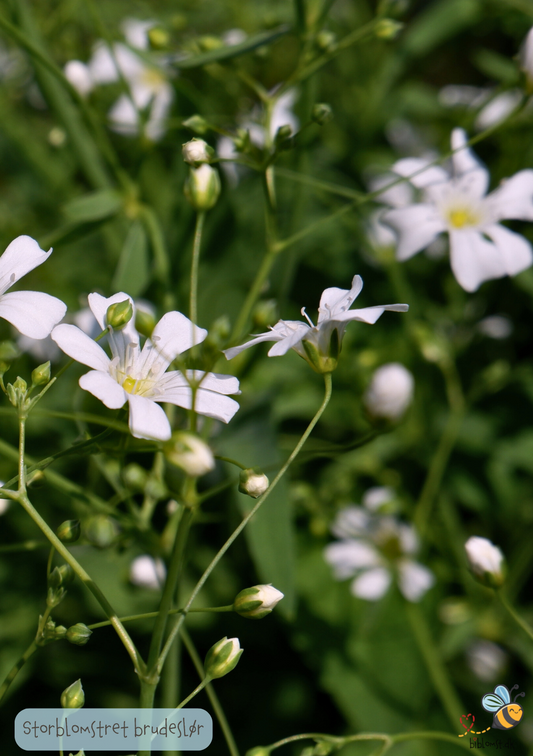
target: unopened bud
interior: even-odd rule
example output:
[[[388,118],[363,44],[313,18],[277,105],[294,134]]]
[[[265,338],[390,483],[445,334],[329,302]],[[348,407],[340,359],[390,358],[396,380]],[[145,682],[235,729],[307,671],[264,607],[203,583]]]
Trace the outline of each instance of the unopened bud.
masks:
[[[211,127],[209,123],[201,116],[196,114],[187,119],[183,121],[182,125],[187,128],[198,134],[203,135],[209,131]]]
[[[489,540],[481,537],[473,536],[465,543],[465,548],[470,569],[478,582],[488,587],[497,588],[504,584],[506,568],[504,557],[500,549]]]
[[[337,40],[336,35],[332,32],[326,30],[322,30],[317,34],[316,39],[316,43],[320,50],[324,52],[332,52],[336,48],[337,44]]]
[[[171,441],[165,444],[164,451],[165,456],[168,461],[184,470],[187,474],[193,477],[200,477],[213,469],[215,464],[213,455],[209,447],[204,441],[194,434],[187,432],[179,432],[173,434]]]
[[[71,709],[77,709],[83,707],[85,701],[85,697],[80,678],[63,691],[60,701],[62,708]]]
[[[63,564],[55,567],[48,579],[48,586],[54,589],[65,586],[72,582],[74,575],[72,568],[67,564]]]
[[[277,301],[274,299],[269,299],[267,300],[262,300],[258,302],[253,311],[252,316],[254,327],[263,330],[278,320],[278,314]]]
[[[106,321],[107,325],[115,330],[119,330],[125,326],[130,321],[133,316],[133,306],[130,299],[123,300],[125,301],[114,303],[108,307],[106,315]]]
[[[311,117],[314,122],[321,126],[327,123],[332,120],[333,116],[333,112],[331,106],[326,103],[316,103],[313,107]]]
[[[66,630],[66,637],[69,642],[75,645],[83,646],[87,643],[92,633],[92,632],[85,624],[81,623],[77,623]]]
[[[255,619],[260,619],[264,617],[272,611],[280,600],[285,596],[270,584],[268,585],[259,585],[245,589],[239,593],[235,599],[233,606],[234,611],[244,617]]]
[[[88,541],[97,547],[102,549],[108,547],[114,543],[118,535],[118,527],[115,521],[106,515],[101,514],[91,516],[84,525],[84,533]]]
[[[389,40],[395,39],[405,24],[389,18],[384,18],[377,21],[374,31],[375,35],[380,39]]]
[[[68,520],[61,523],[56,530],[56,534],[63,543],[74,543],[79,539],[81,531],[80,520]]]
[[[223,677],[235,668],[243,651],[240,647],[239,640],[236,638],[229,639],[226,636],[211,647],[206,656],[204,664],[205,675],[211,679],[215,679]]]
[[[269,485],[269,480],[267,476],[259,470],[248,468],[249,469],[242,470],[239,477],[239,485],[238,490],[242,493],[248,495],[253,498],[257,498],[263,494],[267,489]]]
[[[134,463],[130,463],[123,471],[123,479],[128,488],[138,491],[143,491],[147,481],[148,477],[146,470],[140,466]]]
[[[19,376],[13,384],[8,384],[7,389],[8,397],[13,406],[18,407],[25,401],[27,394],[27,385],[26,381]]]
[[[275,135],[274,142],[276,149],[281,150],[288,149],[292,146],[292,142],[291,138],[293,133],[290,124],[286,124],[279,127]]]
[[[189,175],[184,188],[186,198],[195,209],[200,212],[211,209],[216,203],[220,193],[220,180],[217,171],[209,165],[205,163],[196,168],[191,168]]]
[[[370,384],[363,398],[363,404],[372,418],[382,418],[393,422],[399,420],[412,402],[414,387],[414,379],[412,373],[399,363],[389,363],[382,366],[375,371]]]
[[[147,34],[148,39],[151,49],[156,50],[164,50],[168,48],[170,41],[170,37],[167,31],[161,27],[155,26],[150,28]]]
[[[150,338],[155,327],[156,323],[156,318],[154,312],[140,302],[136,302],[135,315],[135,329],[142,335]]]
[[[193,139],[187,142],[182,145],[182,153],[184,161],[195,168],[204,163],[209,163],[214,155],[214,150],[202,139],[195,137]]]

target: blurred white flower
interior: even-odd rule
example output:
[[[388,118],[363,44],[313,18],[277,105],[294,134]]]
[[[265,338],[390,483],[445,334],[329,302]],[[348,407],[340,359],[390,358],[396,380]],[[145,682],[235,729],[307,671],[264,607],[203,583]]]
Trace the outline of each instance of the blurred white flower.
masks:
[[[275,101],[271,114],[268,133],[263,125],[264,119],[264,110],[257,111],[253,114],[251,119],[243,123],[243,127],[249,131],[251,141],[259,147],[263,147],[274,139],[279,128],[288,125],[293,133],[297,132],[299,125],[299,121],[292,110],[298,98],[298,92],[294,89],[290,89],[278,98]]]
[[[482,319],[477,325],[478,331],[484,335],[494,339],[504,339],[509,337],[513,331],[513,324],[511,320],[505,316],[493,315]]]
[[[379,513],[389,504],[395,500],[395,492],[389,487],[378,486],[368,489],[362,497],[362,503],[365,508],[374,513]]]
[[[491,88],[476,87],[467,85],[447,85],[439,91],[439,101],[446,107],[465,107],[471,110],[478,110],[473,126],[476,131],[481,131],[504,121],[523,99],[523,92],[516,88],[502,92],[498,92]]]
[[[525,73],[527,78],[529,87],[533,87],[533,26],[529,31],[522,45],[519,56],[520,69]]]
[[[411,602],[418,602],[434,582],[434,575],[429,569],[413,560],[418,548],[418,541],[414,529],[391,516],[383,516],[370,511],[364,507],[352,505],[340,510],[330,530],[340,541],[328,545],[324,551],[324,558],[333,569],[335,579],[342,580],[355,576],[351,584],[351,592],[356,596],[365,600],[376,601],[384,596],[394,577],[403,596]]]
[[[17,339],[17,345],[20,352],[30,354],[37,362],[42,363],[47,361],[54,362],[61,358],[62,354],[58,347],[53,341],[49,335],[43,339],[34,339],[24,335],[19,335]]]
[[[64,74],[67,79],[74,88],[82,97],[86,97],[91,91],[93,89],[94,83],[88,66],[79,60],[72,60],[67,62],[64,68]]]
[[[148,555],[143,555],[134,559],[130,567],[129,578],[130,582],[135,585],[153,590],[157,590],[161,588],[166,578],[166,569],[163,562],[160,558],[155,559]]]
[[[495,681],[500,677],[504,670],[508,660],[508,654],[498,645],[488,640],[482,639],[475,639],[467,649],[466,654],[467,664],[475,675],[482,681],[486,683],[490,683]]]
[[[384,219],[399,235],[397,258],[404,261],[426,247],[440,234],[446,231],[449,235],[451,266],[457,281],[466,291],[475,291],[482,282],[508,275],[515,275],[530,266],[533,261],[532,246],[525,238],[501,225],[499,221],[507,219],[533,220],[533,169],[523,170],[506,180],[494,191],[485,197],[489,181],[489,173],[466,146],[467,138],[462,128],[452,131],[453,169],[451,174],[441,167],[429,165],[426,160],[415,158],[402,159],[392,167],[395,173],[407,177],[414,186],[422,190],[422,203],[391,210],[384,215]]]
[[[0,516],[4,514],[6,512],[10,505],[10,501],[11,500],[0,497]],[[1,487],[3,487],[4,483],[3,481],[0,481],[0,493],[1,491]]]
[[[489,540],[483,537],[471,536],[465,544],[465,548],[469,566],[476,579],[483,584],[494,588],[502,585],[505,578],[505,562],[504,557],[500,549]]]
[[[414,389],[414,379],[412,373],[399,363],[388,363],[375,370],[371,382],[363,398],[363,402],[370,415],[377,418],[383,418],[393,421],[398,420],[405,412],[412,401]]]
[[[171,441],[165,447],[165,456],[170,462],[184,470],[189,476],[199,477],[204,475],[215,468],[215,461],[211,449],[201,438],[190,432],[183,431],[173,434]]]

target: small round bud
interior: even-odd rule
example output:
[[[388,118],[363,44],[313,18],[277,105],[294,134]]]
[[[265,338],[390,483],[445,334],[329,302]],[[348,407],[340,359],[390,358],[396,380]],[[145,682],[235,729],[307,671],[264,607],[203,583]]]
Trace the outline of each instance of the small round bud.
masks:
[[[254,619],[260,619],[264,617],[272,611],[280,600],[285,596],[270,584],[268,585],[259,585],[245,589],[239,593],[235,599],[233,606],[235,612],[244,617]]]
[[[48,581],[49,587],[54,588],[64,587],[73,581],[74,573],[69,564],[63,564],[59,566],[56,566],[49,576]]]
[[[214,155],[214,150],[202,139],[195,137],[193,139],[187,142],[182,145],[182,153],[184,161],[195,168],[204,163],[209,163]]]
[[[137,491],[143,491],[148,479],[148,475],[145,469],[135,463],[131,463],[123,470],[123,479],[125,484],[131,489]]]
[[[383,18],[378,21],[375,27],[374,32],[379,39],[390,40],[395,39],[405,24],[389,18]]]
[[[194,434],[187,432],[179,432],[173,434],[171,441],[165,444],[164,451],[165,456],[168,461],[184,470],[187,474],[193,477],[199,477],[214,469],[215,464],[213,455],[210,448],[204,441]]]
[[[81,623],[77,623],[66,630],[66,637],[69,642],[75,645],[83,646],[87,643],[92,633],[92,632],[85,624]]]
[[[269,484],[269,480],[267,476],[259,470],[249,468],[241,471],[239,479],[239,485],[238,490],[242,493],[248,495],[253,498],[257,498],[263,494],[268,488]]]
[[[115,330],[119,330],[125,326],[130,321],[133,316],[133,306],[130,299],[123,300],[125,301],[114,303],[108,307],[106,315],[106,321],[107,325]]]
[[[118,527],[116,522],[106,515],[98,514],[90,517],[86,522],[84,526],[84,533],[88,541],[95,546],[102,549],[108,547],[114,543],[118,535]]]
[[[320,50],[324,52],[331,52],[336,49],[337,44],[337,40],[336,35],[332,32],[326,30],[322,30],[317,34],[316,39],[316,43]]]
[[[63,691],[60,699],[62,708],[71,709],[77,709],[83,707],[85,701],[85,697],[80,678]]]
[[[140,587],[152,590],[160,590],[165,583],[166,575],[166,566],[160,558],[155,559],[149,555],[142,555],[134,559],[130,567],[129,578],[131,583]]]
[[[292,140],[291,138],[293,134],[291,126],[289,124],[285,124],[278,128],[275,135],[274,142],[276,149],[281,150],[289,149],[292,145]]]
[[[313,107],[311,115],[312,120],[319,125],[323,125],[331,121],[333,117],[333,113],[332,109],[330,105],[326,103],[316,103]]]
[[[187,128],[198,134],[203,135],[209,131],[211,127],[209,123],[200,115],[196,114],[187,119],[183,121],[182,125]]]
[[[147,36],[149,43],[151,49],[156,50],[164,50],[168,48],[170,41],[170,36],[166,30],[158,26],[154,26],[148,30]]]
[[[63,543],[74,543],[79,539],[81,532],[80,520],[66,520],[56,529],[56,534]]]
[[[226,636],[211,647],[206,656],[204,664],[205,675],[211,679],[215,679],[223,677],[235,668],[243,651],[240,647],[239,640],[236,638],[229,639]]]
[[[31,378],[32,382],[32,386],[36,386],[48,384],[51,378],[51,372],[50,361],[49,361],[40,365],[32,371]]]
[[[414,378],[410,371],[398,363],[389,363],[382,366],[375,371],[370,384],[363,398],[364,404],[368,412],[372,417],[395,421],[399,420],[412,402],[414,387]]]
[[[206,211],[212,208],[216,203],[220,193],[220,180],[217,171],[209,165],[205,163],[196,168],[191,168],[189,175],[184,188],[185,196],[196,211]]]
[[[19,376],[13,384],[8,384],[7,389],[8,397],[13,406],[18,407],[26,400],[27,394],[27,382]]]
[[[497,588],[504,584],[506,568],[504,557],[500,549],[487,539],[481,537],[473,536],[466,542],[465,547],[470,569],[478,582],[488,587]]]

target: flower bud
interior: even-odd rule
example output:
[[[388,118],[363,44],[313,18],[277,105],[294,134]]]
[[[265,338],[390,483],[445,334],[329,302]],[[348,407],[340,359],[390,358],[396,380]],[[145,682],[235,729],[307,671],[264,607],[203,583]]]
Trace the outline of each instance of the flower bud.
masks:
[[[80,678],[63,691],[60,699],[62,708],[71,709],[77,709],[83,707],[85,701],[85,697]]]
[[[269,480],[267,476],[259,470],[248,468],[249,469],[242,470],[240,474],[238,490],[242,493],[248,495],[253,498],[257,498],[263,494],[267,489],[269,485]]]
[[[64,638],[67,631],[65,627],[60,625],[56,626],[55,622],[52,619],[48,619],[37,642],[40,645],[45,645],[51,642]],[[40,616],[40,621],[43,619]]]
[[[152,590],[160,590],[164,584],[166,577],[166,568],[163,562],[160,558],[155,559],[148,555],[142,555],[134,559],[130,567],[129,579],[132,584]]]
[[[208,132],[211,127],[209,123],[200,115],[196,114],[185,120],[182,124],[184,127],[188,128],[198,134],[202,135]]]
[[[313,107],[311,117],[314,122],[321,126],[329,122],[333,118],[333,114],[332,109],[330,105],[326,103],[316,103]]]
[[[395,39],[405,24],[389,18],[382,18],[377,23],[374,29],[375,36],[380,39],[387,40],[391,40]]]
[[[327,30],[321,30],[316,37],[316,43],[320,50],[324,52],[332,52],[337,46],[337,39],[336,35],[332,32]]]
[[[274,299],[270,299],[266,300],[262,300],[257,303],[252,313],[252,316],[254,327],[260,329],[264,329],[273,324],[277,319],[277,301]]]
[[[48,585],[53,589],[66,586],[73,581],[74,573],[69,564],[64,564],[55,567],[48,579]]]
[[[123,300],[125,301],[114,303],[108,307],[106,315],[106,321],[107,325],[115,330],[119,330],[125,326],[130,321],[133,316],[133,306],[130,299]]]
[[[234,611],[244,617],[254,619],[261,619],[271,612],[284,595],[270,584],[266,585],[259,585],[245,589],[239,593],[235,599],[233,606]]]
[[[148,475],[145,469],[135,463],[131,463],[123,470],[123,479],[128,488],[135,491],[143,491],[148,479]]]
[[[69,642],[75,645],[83,646],[87,643],[92,633],[92,632],[85,624],[81,623],[77,623],[66,630],[66,637]]]
[[[148,30],[147,35],[149,43],[151,49],[156,50],[164,50],[168,48],[170,41],[170,37],[167,31],[163,28],[159,26],[154,26]]]
[[[398,363],[388,363],[376,370],[369,386],[363,398],[364,405],[371,416],[375,418],[381,418],[392,421],[398,421],[412,401],[414,388],[414,380],[412,374],[402,365]]]
[[[184,188],[185,196],[195,210],[200,212],[211,209],[216,203],[220,193],[220,180],[217,171],[205,163],[196,168],[191,168],[188,179]]]
[[[84,532],[87,540],[95,546],[102,549],[108,547],[114,543],[118,535],[118,527],[115,521],[106,515],[100,514],[91,516],[86,522],[84,526]]]
[[[204,140],[194,137],[193,139],[187,142],[182,145],[182,153],[184,161],[196,168],[203,163],[209,163],[214,155],[214,151]]]
[[[63,543],[74,543],[79,539],[81,531],[80,520],[66,520],[56,530],[56,534]]]
[[[465,547],[470,569],[478,582],[488,587],[497,588],[501,586],[504,582],[506,569],[504,557],[500,549],[489,540],[481,537],[473,536],[466,542]]]
[[[40,365],[32,371],[31,378],[32,382],[32,386],[36,386],[48,384],[51,378],[51,370],[50,361],[49,361]]]
[[[13,384],[8,384],[7,389],[8,397],[13,406],[20,407],[27,397],[27,382],[19,376]]]
[[[135,329],[142,335],[150,338],[155,327],[156,323],[156,318],[153,310],[146,306],[143,302],[136,301],[135,316]]]
[[[277,150],[281,150],[288,149],[292,146],[292,142],[291,138],[293,134],[291,126],[288,123],[279,127],[276,132],[274,140],[274,144]]]
[[[187,432],[179,432],[173,434],[171,441],[165,444],[164,451],[165,456],[168,461],[184,470],[187,474],[193,477],[199,477],[214,469],[215,464],[213,455],[210,448],[204,441],[194,434]]]
[[[223,677],[235,668],[243,651],[240,647],[239,640],[236,638],[229,639],[226,636],[211,647],[206,656],[204,663],[205,675],[211,679],[215,679]]]

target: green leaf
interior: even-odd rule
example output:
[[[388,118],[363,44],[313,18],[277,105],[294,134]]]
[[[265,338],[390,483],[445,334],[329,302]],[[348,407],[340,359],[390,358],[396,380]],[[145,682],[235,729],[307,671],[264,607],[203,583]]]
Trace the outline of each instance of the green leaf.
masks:
[[[444,42],[470,26],[478,22],[482,12],[478,0],[440,0],[431,5],[414,20],[405,34],[404,39],[404,50],[414,56],[422,56],[427,54]]]
[[[514,61],[492,50],[482,48],[475,51],[472,57],[472,61],[479,71],[488,77],[507,85],[514,85],[518,83],[519,79],[518,67]]]
[[[122,203],[122,197],[117,191],[109,189],[96,191],[75,199],[66,204],[63,209],[69,221],[76,223],[84,223],[104,219],[116,214],[121,209]]]
[[[140,221],[133,221],[125,240],[113,280],[113,288],[117,291],[124,291],[133,297],[138,296],[145,288],[150,278],[150,273],[148,257],[148,244],[146,232],[143,225]]]
[[[179,60],[174,62],[174,66],[180,69],[185,69],[198,67],[239,57],[258,48],[269,44],[280,37],[288,33],[291,28],[287,25],[283,25],[274,30],[268,32],[264,32],[249,38],[240,44],[229,46],[223,46],[217,49],[204,53]]]

